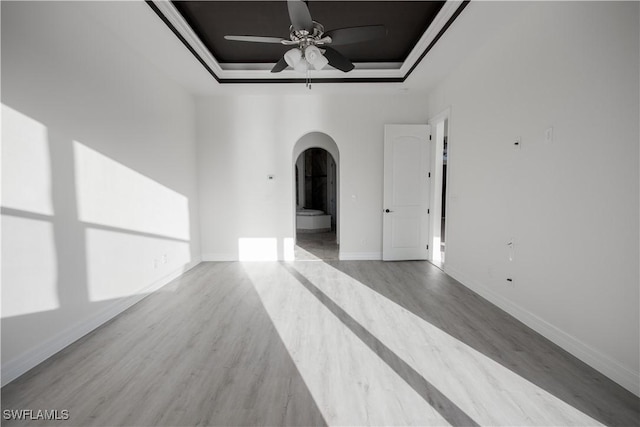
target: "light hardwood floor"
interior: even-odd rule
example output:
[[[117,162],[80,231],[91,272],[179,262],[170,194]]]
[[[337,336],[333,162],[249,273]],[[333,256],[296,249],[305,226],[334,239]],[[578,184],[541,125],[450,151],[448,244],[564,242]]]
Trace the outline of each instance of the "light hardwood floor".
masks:
[[[427,262],[300,261],[285,263],[203,263],[2,389],[2,409],[68,409],[71,419],[54,423],[32,421],[32,425],[122,426],[261,425],[600,425],[640,425],[640,400],[473,293]],[[3,421],[3,425],[25,424],[15,421]]]
[[[323,233],[297,233],[295,250],[294,255],[296,260],[316,260],[335,261],[339,259],[339,253],[338,246],[336,242],[336,232],[325,232]]]

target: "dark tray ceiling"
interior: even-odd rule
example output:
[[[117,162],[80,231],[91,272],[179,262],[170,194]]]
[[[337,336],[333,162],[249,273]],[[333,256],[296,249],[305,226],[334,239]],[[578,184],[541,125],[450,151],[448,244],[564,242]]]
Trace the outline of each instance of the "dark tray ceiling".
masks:
[[[173,1],[172,3],[184,18],[210,52],[219,63],[272,63],[278,61],[288,47],[276,44],[252,43],[228,41],[223,38],[224,35],[261,35],[288,38],[290,24],[285,1]],[[403,62],[442,7],[445,1],[325,1],[308,2],[312,18],[323,25],[327,31],[332,29],[357,26],[383,24],[388,30],[388,36],[382,40],[341,46],[337,49],[354,62]]]

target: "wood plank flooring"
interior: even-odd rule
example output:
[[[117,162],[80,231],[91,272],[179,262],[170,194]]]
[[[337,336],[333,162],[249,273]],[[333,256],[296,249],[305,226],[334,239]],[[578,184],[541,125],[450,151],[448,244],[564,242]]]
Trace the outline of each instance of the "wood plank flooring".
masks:
[[[427,262],[326,261],[325,262],[203,263],[2,389],[2,409],[69,410],[69,420],[56,422],[3,420],[3,425],[127,426],[258,425],[601,425],[640,425],[640,400],[444,274]]]
[[[296,240],[296,244],[294,254],[296,260],[328,260],[337,261],[339,258],[339,253],[338,246],[336,242],[336,232],[324,232],[322,233],[297,233]]]

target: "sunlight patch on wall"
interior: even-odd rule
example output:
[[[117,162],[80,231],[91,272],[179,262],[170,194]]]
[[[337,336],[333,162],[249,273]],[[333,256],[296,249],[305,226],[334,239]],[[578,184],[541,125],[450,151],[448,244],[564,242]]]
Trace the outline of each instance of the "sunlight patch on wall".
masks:
[[[284,258],[285,261],[293,261],[295,258],[295,246],[294,239],[292,238],[284,238],[283,240]]]
[[[126,297],[137,294],[148,293],[153,284],[191,262],[189,243],[175,240],[137,235],[125,232],[120,232],[91,228],[87,228],[86,235],[87,284],[90,301],[101,301]]]
[[[53,215],[53,209],[51,195],[51,171],[47,129],[44,125],[29,117],[7,106],[2,103],[2,169],[2,206],[23,211],[47,215]]]
[[[278,257],[277,244],[277,238],[238,238],[238,257],[239,261],[277,261]]]
[[[75,164],[79,219],[84,222],[186,240],[190,240],[190,232],[188,199],[182,195],[78,142],[74,142]]]
[[[1,306],[3,318],[57,309],[59,305],[57,290],[57,263],[53,227],[51,223],[38,220],[2,215],[2,273]]]

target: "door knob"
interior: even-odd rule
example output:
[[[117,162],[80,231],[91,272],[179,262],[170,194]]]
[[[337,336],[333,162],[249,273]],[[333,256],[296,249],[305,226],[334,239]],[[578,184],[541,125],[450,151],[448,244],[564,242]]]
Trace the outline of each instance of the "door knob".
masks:
[[[385,212],[387,213],[394,212],[390,210],[388,210],[390,209],[385,209]]]

